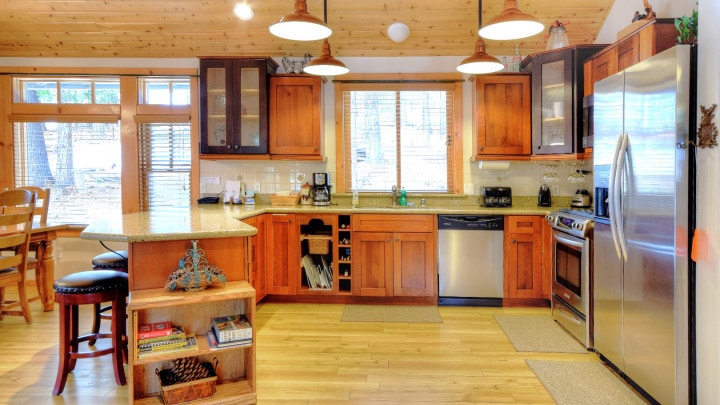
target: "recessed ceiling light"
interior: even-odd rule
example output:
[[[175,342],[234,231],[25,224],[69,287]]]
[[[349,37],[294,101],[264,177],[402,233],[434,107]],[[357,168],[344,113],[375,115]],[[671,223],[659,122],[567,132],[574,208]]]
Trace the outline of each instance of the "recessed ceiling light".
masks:
[[[243,2],[244,3],[237,3],[233,8],[234,13],[239,19],[243,21],[247,21],[252,20],[254,16],[254,12],[252,8],[248,4]]]

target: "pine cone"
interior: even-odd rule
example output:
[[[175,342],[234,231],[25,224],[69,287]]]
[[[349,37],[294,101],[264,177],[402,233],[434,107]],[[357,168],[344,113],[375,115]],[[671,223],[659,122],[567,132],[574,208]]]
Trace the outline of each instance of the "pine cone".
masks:
[[[180,358],[173,360],[173,364],[172,371],[179,380],[183,382],[187,382],[209,377],[210,373],[207,367],[203,364],[199,362],[194,358]]]

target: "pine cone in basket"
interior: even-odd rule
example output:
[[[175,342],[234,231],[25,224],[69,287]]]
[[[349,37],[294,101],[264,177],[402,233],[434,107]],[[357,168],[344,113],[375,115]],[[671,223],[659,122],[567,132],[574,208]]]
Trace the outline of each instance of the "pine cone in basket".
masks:
[[[173,361],[172,371],[177,379],[182,382],[187,382],[209,377],[211,376],[207,366],[197,361],[195,358],[178,358]]]

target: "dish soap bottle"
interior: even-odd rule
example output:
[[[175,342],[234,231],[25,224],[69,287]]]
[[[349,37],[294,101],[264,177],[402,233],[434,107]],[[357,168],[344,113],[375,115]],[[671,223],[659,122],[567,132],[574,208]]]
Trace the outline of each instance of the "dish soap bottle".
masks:
[[[403,188],[401,190],[399,200],[399,205],[402,206],[407,206],[407,198],[406,191],[403,186]]]

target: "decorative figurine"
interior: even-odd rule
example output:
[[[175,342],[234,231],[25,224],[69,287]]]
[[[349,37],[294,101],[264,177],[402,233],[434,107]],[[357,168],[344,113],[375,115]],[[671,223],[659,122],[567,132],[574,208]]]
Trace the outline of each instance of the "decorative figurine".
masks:
[[[205,289],[208,286],[223,284],[228,280],[223,271],[215,266],[209,264],[202,249],[198,248],[198,240],[191,240],[192,247],[186,251],[185,256],[178,261],[178,268],[171,273],[165,286],[165,288],[171,291],[179,288],[183,288],[187,291],[197,291]]]

